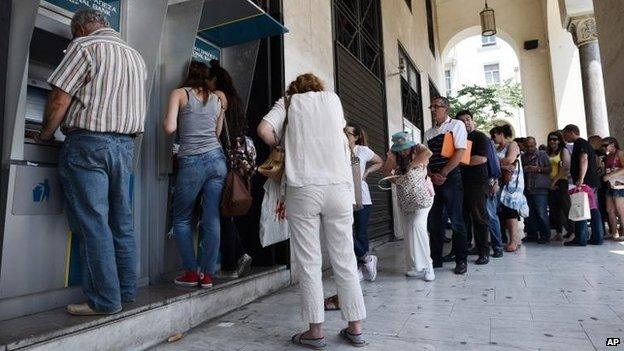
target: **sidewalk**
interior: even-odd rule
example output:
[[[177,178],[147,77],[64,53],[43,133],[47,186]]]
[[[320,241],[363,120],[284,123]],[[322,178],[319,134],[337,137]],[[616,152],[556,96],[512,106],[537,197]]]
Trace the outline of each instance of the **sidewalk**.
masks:
[[[485,266],[475,266],[472,262],[477,257],[471,257],[468,274],[460,277],[451,273],[455,263],[445,264],[444,268],[436,271],[437,281],[430,283],[404,276],[403,243],[386,243],[375,252],[380,257],[380,272],[376,282],[362,282],[369,317],[364,324],[368,346],[363,350],[538,350],[571,350],[619,349],[605,346],[606,337],[624,337],[624,244],[607,241],[604,246],[561,247],[559,242],[548,245],[526,244],[516,254],[507,254]],[[159,345],[155,350],[305,350],[289,344],[291,334],[306,329],[300,319],[298,289],[294,287],[275,294],[192,330],[179,342]],[[329,350],[356,350],[340,341],[336,334],[344,325],[339,312],[327,312],[325,327]],[[326,278],[325,296],[335,292],[333,280]]]

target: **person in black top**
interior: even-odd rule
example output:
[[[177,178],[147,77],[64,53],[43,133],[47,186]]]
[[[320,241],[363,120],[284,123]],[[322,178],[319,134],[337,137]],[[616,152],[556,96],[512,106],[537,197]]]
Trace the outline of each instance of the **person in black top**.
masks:
[[[465,110],[457,113],[456,118],[464,123],[468,132],[467,139],[472,142],[470,165],[461,165],[461,172],[464,191],[463,205],[465,226],[468,234],[468,241],[470,243],[474,227],[474,236],[476,247],[476,252],[479,256],[475,263],[481,265],[489,263],[490,243],[489,237],[490,235],[489,218],[486,209],[487,191],[489,187],[487,163],[487,148],[490,141],[485,134],[477,130],[471,111]]]
[[[596,165],[592,162],[596,159],[595,151],[591,146],[588,141],[580,137],[579,128],[575,125],[569,124],[563,130],[563,135],[566,142],[574,143],[571,159],[570,173],[574,184],[579,188],[583,185],[589,186],[593,191],[595,196],[600,185],[600,181]],[[571,241],[563,244],[567,246],[585,246],[587,243],[595,245],[601,245],[603,241],[603,235],[602,218],[599,209],[591,209],[591,216],[592,237],[588,241],[588,230],[587,221],[585,220],[575,222],[575,238]]]

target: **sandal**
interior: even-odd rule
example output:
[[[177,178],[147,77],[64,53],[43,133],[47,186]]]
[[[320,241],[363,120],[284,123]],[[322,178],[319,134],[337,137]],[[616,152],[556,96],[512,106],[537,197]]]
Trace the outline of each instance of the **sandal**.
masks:
[[[338,295],[334,295],[334,296],[329,297],[324,300],[324,307],[325,311],[333,311],[340,310],[339,300]]]
[[[298,346],[300,346],[315,350],[325,350],[326,346],[325,337],[315,339],[311,339],[303,338],[303,333],[299,333],[294,335],[291,339],[292,343]]]
[[[356,347],[362,347],[366,346],[366,343],[362,334],[363,333],[357,334],[353,334],[348,331],[347,328],[340,330],[340,337],[342,338],[353,346]]]

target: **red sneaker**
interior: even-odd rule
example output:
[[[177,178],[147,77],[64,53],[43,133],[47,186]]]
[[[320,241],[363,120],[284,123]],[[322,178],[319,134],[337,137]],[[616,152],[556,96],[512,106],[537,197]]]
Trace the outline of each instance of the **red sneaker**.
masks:
[[[174,283],[179,286],[192,287],[198,286],[200,278],[199,274],[195,271],[185,271],[183,274],[175,278]]]
[[[212,277],[210,274],[204,273],[200,273],[199,276],[199,283],[202,289],[203,288],[212,288],[213,285],[212,281]]]

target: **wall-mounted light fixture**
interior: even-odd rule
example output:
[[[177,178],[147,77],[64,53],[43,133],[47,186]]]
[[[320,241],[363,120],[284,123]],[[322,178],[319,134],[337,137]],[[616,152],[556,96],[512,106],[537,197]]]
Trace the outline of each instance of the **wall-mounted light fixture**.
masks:
[[[482,32],[482,36],[492,36],[497,33],[496,26],[495,17],[495,13],[493,9],[488,7],[487,0],[485,2],[485,7],[480,13],[480,19]]]

